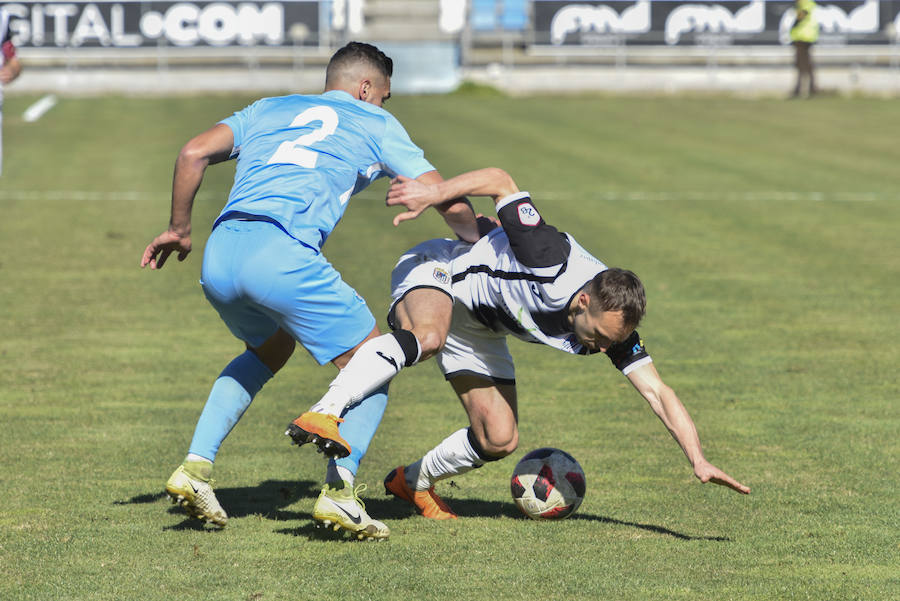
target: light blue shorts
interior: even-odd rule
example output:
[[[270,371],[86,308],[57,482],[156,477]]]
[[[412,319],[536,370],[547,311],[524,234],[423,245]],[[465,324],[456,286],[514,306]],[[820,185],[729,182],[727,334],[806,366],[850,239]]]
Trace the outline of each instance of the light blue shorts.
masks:
[[[265,221],[227,220],[217,225],[207,241],[203,259],[201,282],[205,295],[234,335],[252,347],[258,347],[281,327],[301,343],[319,364],[324,364],[359,344],[374,329],[376,321],[365,302],[342,278],[321,253],[289,236],[275,224]]]

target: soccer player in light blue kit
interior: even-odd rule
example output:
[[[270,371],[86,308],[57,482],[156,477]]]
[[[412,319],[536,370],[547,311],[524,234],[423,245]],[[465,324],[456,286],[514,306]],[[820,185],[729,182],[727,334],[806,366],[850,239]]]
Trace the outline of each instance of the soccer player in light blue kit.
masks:
[[[147,246],[140,264],[159,270],[173,251],[183,261],[191,250],[191,208],[207,165],[237,158],[235,180],[228,201],[215,223],[204,252],[201,283],[205,295],[233,334],[248,347],[221,372],[200,415],[187,456],[165,485],[169,496],[193,516],[224,527],[228,519],[209,483],[213,463],[220,445],[265,383],[287,362],[298,340],[321,365],[330,362],[343,369],[358,346],[380,333],[366,304],[322,255],[321,247],[341,217],[351,196],[379,177],[401,174],[430,184],[442,179],[395,118],[380,107],[390,96],[391,59],[371,45],[353,42],[337,51],[327,66],[324,94],[263,98],[190,140],[181,151],[174,169],[170,226]],[[292,423],[292,436],[297,443],[312,442],[338,462],[330,462],[325,485],[312,514],[319,521],[340,526],[360,538],[388,538],[389,528],[368,516],[353,485],[355,473],[385,409],[388,389],[384,386],[344,413],[345,420],[316,413],[304,414]],[[468,202],[461,200],[436,206],[454,232],[466,241],[478,238],[476,221]],[[395,217],[394,224],[418,215],[424,209],[420,206]]]

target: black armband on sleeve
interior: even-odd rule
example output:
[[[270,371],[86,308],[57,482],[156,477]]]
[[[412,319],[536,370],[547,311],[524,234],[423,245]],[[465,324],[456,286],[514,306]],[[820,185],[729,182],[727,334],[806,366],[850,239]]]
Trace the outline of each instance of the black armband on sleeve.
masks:
[[[552,226],[547,224],[535,207],[527,192],[520,192],[503,199],[498,210],[498,217],[507,236],[511,248],[517,260],[525,266],[534,268],[551,266],[563,263],[567,260],[570,250],[570,244],[567,237]]]
[[[625,370],[628,366],[641,360],[650,357],[637,331],[635,331],[624,341],[610,346],[606,353],[613,364],[620,371]]]

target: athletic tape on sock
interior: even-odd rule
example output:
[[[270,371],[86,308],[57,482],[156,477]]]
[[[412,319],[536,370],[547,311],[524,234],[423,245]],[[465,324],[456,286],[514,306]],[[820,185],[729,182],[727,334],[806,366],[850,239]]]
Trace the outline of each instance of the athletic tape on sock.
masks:
[[[391,334],[400,346],[405,356],[405,366],[409,367],[415,364],[419,358],[421,353],[419,343],[414,334],[407,330],[400,329],[392,332]]]
[[[476,438],[470,426],[467,430],[467,438],[472,448],[481,460],[485,462],[490,462],[502,459],[504,457],[498,456],[492,456],[487,454]]]

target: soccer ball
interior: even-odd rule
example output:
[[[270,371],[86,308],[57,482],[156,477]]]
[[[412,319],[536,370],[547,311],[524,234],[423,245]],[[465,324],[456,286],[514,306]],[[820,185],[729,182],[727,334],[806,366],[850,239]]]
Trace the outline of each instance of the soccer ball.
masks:
[[[540,448],[527,453],[518,463],[513,472],[510,486],[513,499],[521,511],[530,518],[537,520],[553,520],[566,518],[577,510],[583,499],[586,488],[584,472],[579,464],[570,454],[555,448]]]

